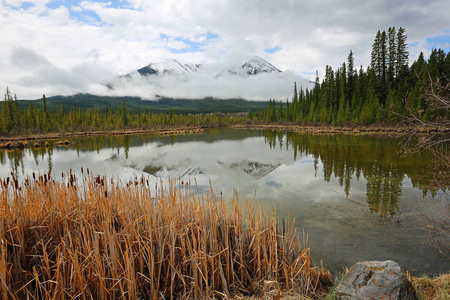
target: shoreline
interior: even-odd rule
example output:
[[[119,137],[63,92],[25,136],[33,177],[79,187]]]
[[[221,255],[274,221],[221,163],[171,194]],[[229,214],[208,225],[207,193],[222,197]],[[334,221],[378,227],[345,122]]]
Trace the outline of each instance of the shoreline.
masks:
[[[113,136],[132,135],[136,135],[153,134],[163,136],[187,134],[199,134],[204,133],[205,129],[213,128],[208,126],[181,126],[177,127],[170,127],[147,129],[131,129],[104,131],[94,131],[72,132],[52,133],[48,133],[32,135],[21,135],[6,137],[0,137],[0,149],[9,149],[11,150],[27,148],[31,147],[30,142],[35,142],[35,147],[40,147],[39,141],[58,140],[55,144],[60,145],[64,144],[68,145],[71,142],[67,140],[71,138],[94,136],[109,135]],[[39,146],[36,145],[37,142]]]
[[[421,128],[419,129],[407,126],[399,126],[395,127],[391,126],[359,126],[355,127],[326,125],[320,126],[290,125],[292,124],[255,124],[251,125],[243,124],[228,126],[234,128],[252,128],[269,129],[280,132],[291,132],[311,134],[388,134],[401,134],[399,135],[407,134],[413,131],[420,134],[427,134],[441,132],[450,132],[450,131],[443,131],[438,128]]]
[[[161,136],[195,134],[201,134],[210,129],[226,128],[241,129],[263,129],[286,133],[289,132],[304,134],[377,134],[390,136],[407,135],[413,132],[420,134],[448,133],[448,130],[441,130],[438,128],[416,128],[404,126],[399,126],[395,127],[389,126],[361,126],[357,127],[337,126],[326,125],[322,126],[309,126],[290,124],[213,124],[211,125],[189,125],[156,127],[149,129],[132,129],[91,131],[63,132],[24,135],[0,136],[0,149],[21,149],[31,147],[30,142],[37,142],[47,140],[59,140],[58,144],[69,142],[67,140],[71,138],[92,136],[107,135],[119,136],[122,135],[137,135],[152,134]],[[35,143],[34,147],[39,147]]]

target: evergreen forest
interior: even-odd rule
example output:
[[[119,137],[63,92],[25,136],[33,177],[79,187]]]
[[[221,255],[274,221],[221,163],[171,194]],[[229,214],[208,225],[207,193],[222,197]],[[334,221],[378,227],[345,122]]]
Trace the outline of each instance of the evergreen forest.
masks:
[[[332,66],[326,66],[323,80],[320,82],[317,70],[314,86],[311,90],[296,89],[298,85],[294,84],[294,94],[291,100],[282,101],[270,100],[268,105],[260,114],[255,114],[254,118],[260,120],[268,122],[294,122],[304,124],[359,125],[382,124],[395,124],[412,115],[425,121],[429,121],[441,117],[448,118],[448,111],[432,109],[424,97],[433,82],[445,87],[448,83],[450,78],[450,52],[446,53],[441,49],[433,49],[427,60],[422,52],[410,66],[406,32],[404,28],[389,27],[387,31],[378,31],[372,46],[370,65],[365,69],[361,66],[357,69],[354,62],[354,53],[350,50],[346,61],[338,68],[334,70]]]
[[[207,126],[213,124],[223,124],[240,123],[247,119],[244,114],[228,113],[198,113],[194,114],[190,113],[185,114],[177,113],[169,106],[167,112],[153,112],[148,109],[141,109],[139,108],[135,111],[130,111],[126,101],[122,100],[120,106],[116,105],[112,106],[106,104],[104,107],[96,106],[92,108],[73,107],[67,110],[63,104],[58,109],[54,106],[50,109],[45,94],[42,98],[42,104],[29,101],[29,108],[22,108],[20,101],[15,94],[13,95],[9,88],[7,88],[1,108],[0,113],[0,134],[7,135],[13,135],[20,134],[24,135],[57,132],[112,131],[110,130],[139,129],[145,130],[157,126],[188,125],[196,125]]]

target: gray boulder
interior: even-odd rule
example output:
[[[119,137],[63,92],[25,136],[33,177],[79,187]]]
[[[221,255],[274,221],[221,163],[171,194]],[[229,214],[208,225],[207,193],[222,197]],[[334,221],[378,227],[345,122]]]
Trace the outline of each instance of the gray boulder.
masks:
[[[343,278],[336,288],[335,294],[338,298],[343,300],[358,299],[380,299],[384,300],[397,299],[395,300],[417,299],[416,293],[412,285],[408,280],[405,274],[402,270],[399,264],[390,260],[385,261],[366,261],[357,263],[345,274]]]

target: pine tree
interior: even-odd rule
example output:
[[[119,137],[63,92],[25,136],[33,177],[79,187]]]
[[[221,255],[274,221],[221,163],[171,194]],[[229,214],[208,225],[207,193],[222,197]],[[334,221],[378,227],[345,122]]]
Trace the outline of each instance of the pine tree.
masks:
[[[298,97],[297,84],[298,83],[294,82],[294,89],[293,102],[294,102],[298,101]]]
[[[172,107],[173,106],[170,106],[169,111],[169,118],[170,122],[173,122],[174,120],[174,113]]]
[[[396,31],[395,27],[389,27],[388,32],[388,63],[387,76],[387,80],[389,84],[389,88],[393,88],[394,80],[395,76],[396,76],[395,72],[397,64],[397,42]]]
[[[407,76],[408,66],[408,61],[409,53],[407,49],[407,45],[406,41],[407,37],[405,33],[405,29],[401,27],[400,27],[397,33],[397,49],[396,56],[397,54],[396,63],[396,69],[395,71],[397,79],[397,83],[402,82],[405,77]]]
[[[47,106],[47,100],[45,94],[43,94],[42,102],[43,104],[43,114],[44,112],[43,119],[43,127],[44,131],[49,131],[51,127],[50,113]]]
[[[381,76],[379,80],[379,94],[380,102],[384,105],[386,99],[387,93],[387,38],[386,33],[384,30],[381,35],[380,46],[380,53],[379,57],[381,66]]]
[[[122,100],[122,120],[123,126],[127,126],[128,124],[128,114],[126,104],[125,105],[125,100]]]
[[[299,98],[297,89],[297,85],[295,81],[294,84],[294,93],[292,101],[292,106],[291,121],[293,121],[297,120],[298,116],[299,104]]]
[[[283,103],[281,100],[279,103],[279,107],[276,118],[278,122],[279,121],[282,121],[284,116],[283,109]]]
[[[347,94],[347,71],[345,61],[342,65],[340,73],[341,73],[339,85],[340,92],[339,105],[337,119],[338,124],[342,124],[347,121],[346,110],[347,105],[349,100]]]
[[[442,84],[445,86],[450,80],[450,51],[449,51],[446,56],[444,63],[443,73],[444,75],[442,78]]]
[[[354,59],[352,50],[351,49],[347,59],[348,64],[347,65],[347,95],[348,99],[352,99],[353,98],[354,88],[354,79],[356,71],[355,72],[354,65]]]

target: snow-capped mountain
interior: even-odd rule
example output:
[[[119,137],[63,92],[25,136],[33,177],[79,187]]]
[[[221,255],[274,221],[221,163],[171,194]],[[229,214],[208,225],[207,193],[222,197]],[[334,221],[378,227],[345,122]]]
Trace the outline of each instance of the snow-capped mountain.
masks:
[[[154,63],[150,63],[150,64],[142,68],[137,70],[139,74],[144,76],[155,75],[172,75],[190,73],[202,73],[204,70],[204,66],[200,64],[183,64],[174,59],[168,59],[161,62]]]
[[[241,69],[244,70],[247,75],[257,75],[262,73],[279,72],[283,72],[265,60],[259,57],[255,57],[250,60],[241,66]]]
[[[292,83],[296,81],[298,89],[301,86],[305,88],[311,86],[308,80],[290,70],[282,71],[267,61],[259,57],[252,57],[244,59],[240,62],[234,61],[233,64],[228,60],[211,64],[199,64],[183,62],[173,59],[164,60],[159,62],[155,61],[137,70],[124,75],[111,78],[109,82],[104,84],[108,89],[108,93],[116,95],[138,96],[144,99],[153,100],[163,97],[177,99],[200,99],[208,97],[224,99],[266,100],[270,98],[283,99],[291,97]]]
[[[136,71],[142,76],[165,75],[186,75],[192,73],[212,73],[210,68],[203,64],[185,63],[184,64],[174,59],[168,59],[161,62],[152,63]],[[221,71],[212,75],[220,76],[226,73],[235,75],[248,76],[274,72],[283,72],[265,60],[259,57],[254,57],[238,67]],[[136,72],[134,72],[127,75],[128,76]]]
[[[186,176],[206,175],[216,172],[217,168],[224,170],[228,169],[233,170],[236,172],[243,172],[255,178],[263,178],[280,166],[280,164],[270,164],[245,160],[244,161],[236,163],[205,166],[195,166],[189,165],[172,167],[153,165],[148,165],[144,167],[143,171],[156,177],[179,178]]]

